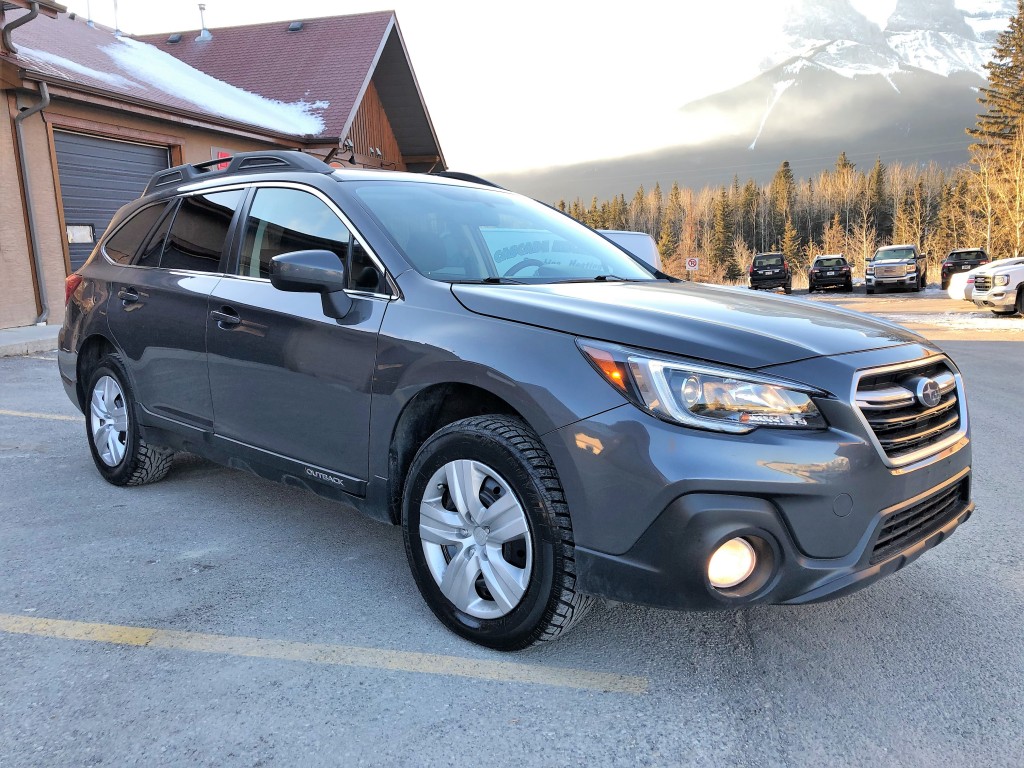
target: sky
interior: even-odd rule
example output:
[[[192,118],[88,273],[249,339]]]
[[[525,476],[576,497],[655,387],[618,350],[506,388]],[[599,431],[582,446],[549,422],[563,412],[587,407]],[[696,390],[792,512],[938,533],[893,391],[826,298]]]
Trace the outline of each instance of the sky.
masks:
[[[734,86],[756,75],[770,45],[773,28],[778,22],[775,0],[675,0],[518,0],[513,4],[482,0],[306,0],[292,5],[300,15],[289,15],[287,3],[258,0],[206,0],[205,21],[208,28],[394,9],[425,101],[450,169],[480,174],[513,172],[641,153],[680,143],[676,116],[683,104]],[[142,34],[199,29],[199,3],[183,0],[63,0],[70,11],[110,27],[116,26],[125,33]],[[897,0],[850,0],[862,13],[882,25]]]

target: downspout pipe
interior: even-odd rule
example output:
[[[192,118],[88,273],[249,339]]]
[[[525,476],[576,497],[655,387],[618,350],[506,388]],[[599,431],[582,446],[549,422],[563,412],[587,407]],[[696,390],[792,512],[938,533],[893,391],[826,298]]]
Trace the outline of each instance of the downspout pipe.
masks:
[[[38,84],[40,100],[37,104],[20,112],[14,119],[20,169],[23,182],[33,266],[36,279],[36,291],[40,309],[40,313],[35,322],[37,325],[46,323],[49,313],[49,309],[34,207],[32,199],[28,164],[24,141],[23,126],[24,121],[47,108],[51,102],[47,84],[41,80]],[[37,4],[33,3],[34,8],[38,8]]]
[[[2,38],[5,49],[11,53],[16,54],[18,50],[11,40],[11,33],[17,28],[28,23],[38,16],[39,12],[39,7],[38,2],[32,2],[29,13],[24,15],[4,26],[2,30]]]

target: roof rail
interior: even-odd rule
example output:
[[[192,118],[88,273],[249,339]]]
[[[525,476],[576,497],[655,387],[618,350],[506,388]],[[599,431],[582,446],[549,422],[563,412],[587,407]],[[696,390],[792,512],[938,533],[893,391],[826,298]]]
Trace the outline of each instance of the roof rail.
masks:
[[[269,150],[240,153],[229,157],[215,159],[199,163],[179,165],[166,170],[157,172],[150,180],[143,194],[147,195],[168,188],[175,188],[184,183],[216,176],[246,173],[264,173],[287,170],[294,171],[306,171],[330,174],[334,169],[317,157],[299,151],[287,150]],[[226,163],[226,168],[218,169]]]
[[[436,176],[469,182],[504,190],[504,188],[493,182],[471,174],[457,171],[442,171],[429,174]]]

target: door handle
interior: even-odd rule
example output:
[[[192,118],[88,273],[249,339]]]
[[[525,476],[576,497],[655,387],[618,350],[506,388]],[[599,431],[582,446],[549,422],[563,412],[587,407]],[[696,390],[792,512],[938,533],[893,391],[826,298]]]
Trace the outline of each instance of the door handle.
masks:
[[[226,330],[240,324],[241,320],[235,312],[224,306],[221,311],[211,311],[210,316],[216,320],[220,328]]]
[[[123,306],[128,306],[137,302],[140,300],[140,296],[134,288],[122,288],[117,292],[117,297],[122,300]]]

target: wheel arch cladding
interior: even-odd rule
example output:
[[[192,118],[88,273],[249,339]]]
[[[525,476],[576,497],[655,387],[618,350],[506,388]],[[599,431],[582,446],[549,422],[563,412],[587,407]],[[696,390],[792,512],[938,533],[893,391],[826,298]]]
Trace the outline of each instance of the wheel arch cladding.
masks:
[[[405,404],[393,428],[388,457],[388,506],[390,520],[395,524],[400,523],[403,491],[408,470],[416,453],[428,438],[442,428],[464,418],[485,415],[506,415],[527,423],[523,416],[507,401],[491,392],[475,385],[462,383],[442,383],[424,387]]]

